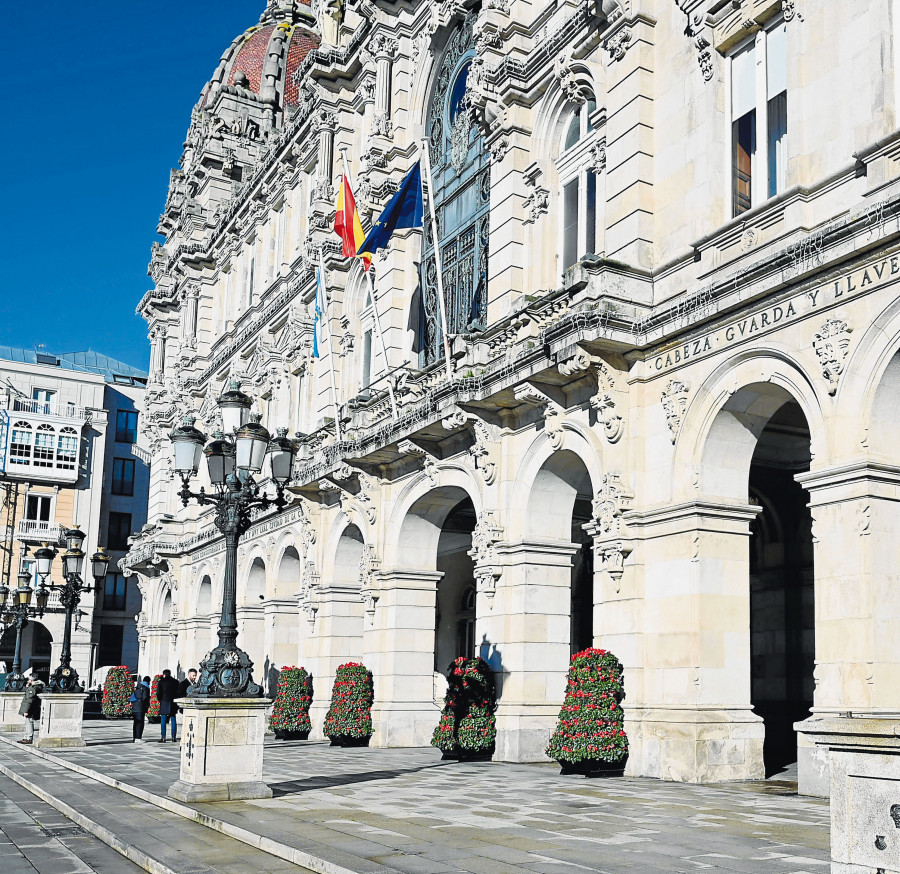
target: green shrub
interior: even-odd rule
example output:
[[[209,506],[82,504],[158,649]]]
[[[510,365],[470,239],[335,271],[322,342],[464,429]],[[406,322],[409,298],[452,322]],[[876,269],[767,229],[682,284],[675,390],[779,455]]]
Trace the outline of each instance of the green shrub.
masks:
[[[312,729],[309,714],[313,691],[311,675],[303,667],[283,666],[279,677],[275,702],[269,721],[269,729],[278,732],[308,732]]]
[[[373,676],[362,664],[350,662],[340,666],[336,673],[330,706],[324,724],[324,734],[331,739],[354,739],[358,740],[369,738],[372,734],[371,706],[373,701]]]
[[[628,742],[623,726],[624,719],[621,704],[624,694],[622,667],[615,656],[605,650],[589,648],[572,656],[565,697],[555,731],[546,750],[547,757],[568,765],[589,761],[621,763],[628,754]]]
[[[487,663],[481,658],[468,659],[460,656],[448,667],[448,686],[440,721],[434,732],[431,743],[446,755],[493,754],[496,733],[495,717],[496,701],[493,673]]]
[[[130,697],[134,690],[134,684],[131,678],[131,669],[127,666],[110,667],[103,687],[102,714],[109,719],[132,718],[132,708]]]

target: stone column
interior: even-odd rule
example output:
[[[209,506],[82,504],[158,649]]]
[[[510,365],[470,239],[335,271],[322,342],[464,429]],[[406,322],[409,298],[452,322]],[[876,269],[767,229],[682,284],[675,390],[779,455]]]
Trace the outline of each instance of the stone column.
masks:
[[[86,745],[82,737],[83,707],[87,694],[52,693],[46,692],[38,696],[41,702],[39,737],[34,743],[35,747],[46,748],[81,747]]]
[[[184,802],[221,801],[272,797],[272,791],[262,780],[264,740],[267,708],[271,702],[265,698],[184,698],[177,701],[183,710],[183,721],[179,780],[169,787],[168,796]]]
[[[749,526],[759,507],[696,501],[651,511],[630,511],[627,518],[635,549],[628,561],[628,570],[619,583],[609,577],[600,581],[602,603],[594,631],[601,644],[615,652],[625,666],[625,714],[630,750],[627,772],[631,774],[688,782],[762,779],[764,725],[751,708],[749,552]]]
[[[900,567],[897,560],[897,532],[900,528],[900,467],[860,462],[796,476],[797,481],[809,491],[813,523],[815,622],[815,684],[812,717],[797,724],[799,748],[798,771],[800,793],[828,796],[830,767],[828,745],[838,743],[849,746],[868,744],[900,751],[900,738],[895,731],[900,704],[900,635]]]
[[[0,732],[11,732],[23,730],[25,718],[19,714],[19,708],[22,702],[24,692],[0,692]]]
[[[439,572],[403,569],[378,572],[377,600],[366,613],[363,636],[364,661],[375,677],[375,697],[373,709],[373,746],[386,747],[428,746],[440,714],[434,703],[435,606],[437,585],[443,574]]]
[[[545,761],[544,751],[554,728],[564,696],[570,653],[570,621],[572,557],[578,548],[574,544],[555,541],[530,540],[495,544],[496,556],[502,570],[493,593],[482,587],[477,596],[476,624],[477,654],[486,660],[495,672],[498,694],[496,760],[516,762]]]
[[[185,289],[184,296],[184,303],[182,333],[182,345],[187,348],[195,348],[196,344],[199,291],[195,285],[191,284]]]
[[[379,33],[370,42],[369,49],[376,61],[375,104],[375,109],[371,134],[389,139],[392,135],[391,106],[391,84],[392,62],[397,49],[397,41]]]
[[[333,156],[334,130],[336,123],[335,114],[324,108],[320,108],[317,114],[317,127],[319,134],[319,141],[317,173],[313,189],[313,200],[331,201],[332,197],[331,179],[333,172]]]
[[[322,584],[318,591],[318,607],[313,630],[305,640],[303,663],[313,675],[314,697],[310,712],[312,724],[312,737],[322,738],[324,720],[329,707],[334,680],[338,666],[349,661],[361,661],[363,657],[363,603],[360,597],[358,586],[344,586]]]

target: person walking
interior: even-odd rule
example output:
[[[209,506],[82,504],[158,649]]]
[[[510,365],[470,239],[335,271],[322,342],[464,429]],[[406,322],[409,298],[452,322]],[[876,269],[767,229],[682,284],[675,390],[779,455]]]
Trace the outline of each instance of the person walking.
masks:
[[[144,743],[142,736],[145,724],[145,717],[150,705],[150,676],[145,676],[142,681],[137,682],[130,699],[132,707],[133,721],[133,742]]]
[[[160,743],[165,743],[167,722],[171,721],[171,728],[172,742],[176,742],[177,728],[177,722],[176,718],[177,710],[174,700],[178,695],[179,689],[179,682],[173,678],[169,669],[164,669],[162,677],[157,684],[157,698],[159,702],[159,711],[161,723],[161,734]]]
[[[41,703],[39,697],[46,685],[33,673],[29,677],[25,692],[19,710],[19,715],[25,716],[24,737],[18,741],[23,744],[32,744],[35,728],[35,723],[39,720]]]

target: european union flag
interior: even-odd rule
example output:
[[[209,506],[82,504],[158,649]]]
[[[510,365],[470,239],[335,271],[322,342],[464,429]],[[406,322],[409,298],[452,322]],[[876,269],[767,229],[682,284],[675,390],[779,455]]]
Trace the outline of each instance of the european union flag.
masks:
[[[420,163],[417,161],[402,181],[398,190],[391,199],[358,249],[357,256],[367,255],[372,257],[378,249],[385,248],[395,229],[423,227],[423,204]]]

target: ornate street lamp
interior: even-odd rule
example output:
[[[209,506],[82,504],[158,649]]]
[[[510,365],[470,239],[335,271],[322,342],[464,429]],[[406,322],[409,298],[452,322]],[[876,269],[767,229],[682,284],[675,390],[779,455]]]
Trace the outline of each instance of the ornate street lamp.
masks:
[[[6,680],[5,691],[20,692],[24,690],[27,680],[21,673],[21,639],[30,617],[42,618],[49,598],[49,590],[41,583],[36,593],[30,586],[31,574],[23,570],[18,576],[19,586],[13,591],[11,601],[6,602],[10,593],[7,585],[0,585],[0,618],[4,626],[16,626],[16,641],[12,669]],[[31,606],[32,596],[36,594],[36,607]]]
[[[297,444],[286,436],[288,430],[282,429],[274,440],[261,424],[259,415],[250,415],[251,398],[240,391],[240,382],[232,382],[228,389],[218,400],[225,433],[216,432],[211,441],[194,427],[194,418],[188,417],[171,434],[176,470],[181,475],[183,488],[178,492],[185,507],[193,497],[200,505],[213,505],[216,509],[215,524],[225,539],[224,593],[218,632],[218,645],[200,665],[201,674],[197,683],[189,688],[188,696],[209,698],[254,697],[262,695],[262,688],[252,680],[252,663],[248,655],[237,647],[237,613],[236,604],[237,552],[240,539],[249,527],[251,510],[275,507],[279,512],[285,507],[284,488],[290,478],[292,465],[297,452]],[[206,456],[212,492],[208,493],[203,487],[196,493],[189,489],[190,480],[197,472],[201,453]],[[262,494],[253,475],[261,473],[267,454],[270,460],[276,494],[274,498]]]
[[[83,593],[100,590],[105,579],[110,558],[102,547],[91,558],[91,571],[94,581],[93,585],[85,584],[81,576],[86,554],[80,549],[86,535],[76,527],[66,531],[66,551],[62,557],[63,573],[66,583],[46,585],[42,580],[49,574],[52,561],[52,550],[38,550],[35,555],[39,573],[42,577],[41,589],[47,593],[42,595],[39,588],[39,601],[43,597],[45,604],[51,590],[60,592],[60,602],[65,610],[64,632],[59,665],[51,676],[49,686],[51,692],[67,693],[84,691],[77,672],[71,665],[71,634],[72,618]]]

